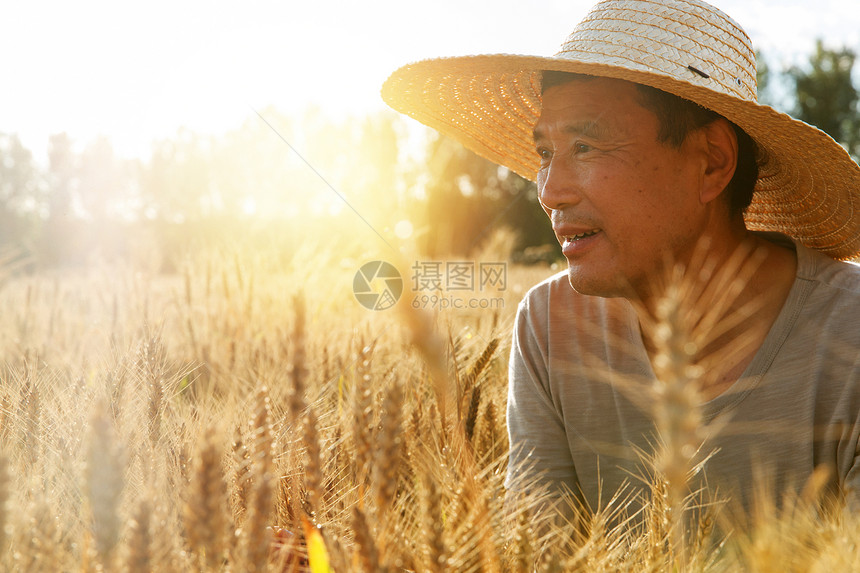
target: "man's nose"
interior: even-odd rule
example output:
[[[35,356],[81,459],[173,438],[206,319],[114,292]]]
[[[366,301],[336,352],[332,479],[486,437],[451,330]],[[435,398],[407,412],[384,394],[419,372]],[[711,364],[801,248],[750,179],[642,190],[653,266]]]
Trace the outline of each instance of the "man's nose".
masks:
[[[539,199],[545,211],[559,210],[579,202],[580,198],[575,174],[563,160],[554,158],[549,165],[539,173],[537,178]]]

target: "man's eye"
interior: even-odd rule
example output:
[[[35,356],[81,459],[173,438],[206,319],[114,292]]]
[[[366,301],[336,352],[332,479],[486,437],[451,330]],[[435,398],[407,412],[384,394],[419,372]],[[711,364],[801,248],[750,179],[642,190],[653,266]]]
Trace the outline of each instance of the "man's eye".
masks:
[[[593,149],[590,145],[580,142],[578,142],[574,144],[574,151],[577,153],[584,153],[592,150]]]
[[[536,150],[539,157],[543,160],[550,160],[552,156],[552,152],[549,149],[545,148],[539,148]]]

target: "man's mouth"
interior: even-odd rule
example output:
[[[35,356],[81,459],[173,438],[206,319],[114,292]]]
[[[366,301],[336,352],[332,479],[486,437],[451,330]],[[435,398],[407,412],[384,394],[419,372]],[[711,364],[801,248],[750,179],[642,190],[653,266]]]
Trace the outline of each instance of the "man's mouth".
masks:
[[[601,230],[598,229],[592,229],[578,234],[570,235],[563,235],[562,238],[563,239],[562,243],[565,244],[575,242],[582,239],[592,236],[596,234]]]

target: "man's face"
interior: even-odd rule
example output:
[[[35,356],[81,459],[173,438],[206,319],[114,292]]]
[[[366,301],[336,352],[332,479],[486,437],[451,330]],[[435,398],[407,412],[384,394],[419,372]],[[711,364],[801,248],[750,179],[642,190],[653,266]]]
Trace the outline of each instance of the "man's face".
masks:
[[[640,105],[636,85],[619,80],[597,78],[574,81],[547,89],[543,96],[542,114],[535,128],[535,141],[541,164],[537,179],[539,196],[568,262],[571,285],[580,293],[601,296],[640,297],[663,270],[667,254],[677,261],[686,259],[706,226],[706,212],[697,192],[708,160],[700,138],[690,135],[680,148],[673,148],[658,141],[659,124],[655,114]]]

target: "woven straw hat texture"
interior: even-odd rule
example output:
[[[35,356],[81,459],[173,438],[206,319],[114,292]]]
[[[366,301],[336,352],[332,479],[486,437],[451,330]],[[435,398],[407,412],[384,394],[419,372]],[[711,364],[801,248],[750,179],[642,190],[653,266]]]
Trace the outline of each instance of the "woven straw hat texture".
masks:
[[[407,65],[392,73],[382,88],[382,98],[392,107],[456,139],[475,152],[534,181],[539,165],[531,134],[541,110],[540,85],[542,70],[565,71],[627,80],[664,90],[716,111],[745,130],[756,141],[760,151],[760,172],[752,203],[745,216],[749,229],[783,232],[832,257],[843,260],[860,255],[860,168],[840,145],[818,129],[756,102],[756,60],[750,40],[741,27],[721,11],[699,0],[606,0],[596,5],[553,57],[498,54],[427,60]]]

